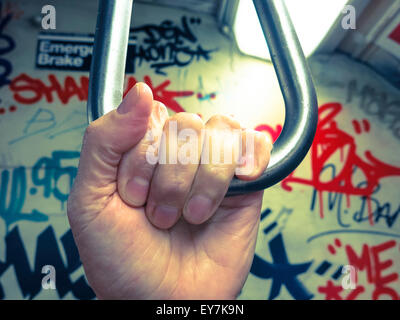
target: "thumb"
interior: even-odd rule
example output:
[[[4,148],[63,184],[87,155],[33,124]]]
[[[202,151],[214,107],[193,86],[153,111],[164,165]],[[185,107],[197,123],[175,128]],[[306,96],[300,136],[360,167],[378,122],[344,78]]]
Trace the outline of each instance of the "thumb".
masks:
[[[106,199],[115,192],[116,186],[118,166],[123,154],[135,146],[144,136],[147,130],[148,123],[152,108],[153,98],[151,90],[145,83],[138,83],[131,89],[117,109],[110,112],[98,119],[92,122],[87,128],[84,136],[78,171],[70,197],[74,197],[74,202],[82,208],[93,206],[94,203],[101,204],[101,199]]]

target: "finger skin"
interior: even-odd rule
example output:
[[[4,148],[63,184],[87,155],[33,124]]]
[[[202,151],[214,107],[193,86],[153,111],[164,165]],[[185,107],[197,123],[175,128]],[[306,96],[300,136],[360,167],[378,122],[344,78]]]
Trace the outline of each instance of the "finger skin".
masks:
[[[199,115],[188,113],[178,113],[166,121],[164,128],[164,135],[165,139],[162,139],[160,149],[160,161],[156,168],[151,184],[146,213],[150,221],[157,227],[161,229],[167,229],[172,227],[178,220],[182,213],[186,198],[189,192],[197,170],[201,154],[202,144],[202,131],[204,124]]]
[[[247,181],[251,181],[259,178],[266,169],[270,159],[270,154],[273,146],[270,137],[266,133],[249,129],[242,130],[242,156],[240,160],[240,165],[236,169],[235,174],[239,179]]]
[[[98,298],[111,299],[234,299],[242,288],[249,272],[253,256],[262,201],[262,192],[226,198],[220,204],[214,215],[205,224],[197,226],[187,223],[185,219],[181,219],[171,228],[165,231],[155,227],[147,218],[144,206],[136,207],[129,204],[120,197],[118,170],[122,170],[123,159],[144,137],[148,128],[154,104],[150,89],[146,92],[141,91],[139,97],[130,92],[118,110],[111,112],[93,123],[86,132],[78,174],[68,202],[68,216],[87,279]],[[227,170],[215,168],[214,176],[225,175]],[[209,178],[202,186],[201,190],[206,190],[213,184]]]
[[[165,106],[158,101],[154,101],[151,115],[149,121],[147,133],[137,145],[123,155],[118,172],[118,192],[122,199],[128,204],[134,207],[139,207],[144,205],[147,199],[150,184],[157,162],[158,152],[164,125],[168,117],[168,112]],[[149,158],[154,156],[154,160]]]
[[[232,118],[218,115],[210,118],[207,122],[205,128],[205,136],[202,156],[208,153],[208,156],[202,157],[202,161],[199,167],[189,195],[187,198],[184,208],[183,215],[187,222],[194,224],[201,224],[208,220],[214,213],[222,201],[229,186],[230,182],[234,175],[239,155],[240,137],[240,124]],[[222,147],[220,150],[218,146]]]
[[[146,132],[150,115],[152,109],[153,97],[151,90],[145,83],[138,83],[131,89],[117,109],[112,111],[93,122],[87,128],[84,136],[77,175],[67,203],[70,223],[80,223],[80,213],[95,213],[103,209],[109,200],[111,195],[117,191],[116,179],[118,168],[122,155],[133,147],[142,139]],[[88,216],[85,220],[92,218]]]

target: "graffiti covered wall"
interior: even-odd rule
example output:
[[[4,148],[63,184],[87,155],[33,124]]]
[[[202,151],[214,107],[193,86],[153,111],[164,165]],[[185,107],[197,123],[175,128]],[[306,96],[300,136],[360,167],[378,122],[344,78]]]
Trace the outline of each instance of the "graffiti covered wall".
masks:
[[[319,125],[313,146],[303,163],[286,179],[265,192],[259,235],[253,265],[240,299],[400,299],[400,199],[400,93],[366,67],[340,55],[313,57],[310,61],[319,99]],[[66,200],[76,174],[82,137],[86,124],[86,108],[89,66],[96,18],[97,1],[49,1],[57,10],[57,29],[50,33],[42,29],[39,20],[43,1],[0,1],[0,299],[91,299],[95,296],[87,284],[66,216]],[[216,21],[209,16],[181,10],[137,4],[129,41],[125,93],[138,81],[144,81],[152,88],[154,96],[168,107],[170,114],[183,111],[198,113],[205,120],[215,113],[233,114],[245,126],[268,132],[274,140],[278,137],[284,120],[283,101],[272,66],[262,61],[241,55],[229,39],[216,30]],[[44,265],[52,265],[57,269],[56,290],[43,290],[41,284]],[[343,284],[349,264],[356,270],[356,286],[345,289]]]

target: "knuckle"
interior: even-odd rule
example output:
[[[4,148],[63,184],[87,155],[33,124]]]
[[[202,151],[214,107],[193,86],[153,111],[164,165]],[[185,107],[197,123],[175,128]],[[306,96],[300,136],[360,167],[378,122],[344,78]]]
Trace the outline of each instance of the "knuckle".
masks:
[[[207,125],[215,126],[222,125],[231,129],[240,129],[241,127],[240,123],[235,119],[229,116],[218,114],[219,115],[214,115],[208,120]]]
[[[165,121],[164,126],[164,131],[168,129],[171,123],[175,123],[178,121],[173,117],[175,116],[173,116],[169,118]]]
[[[195,130],[200,130],[202,129],[204,125],[203,121],[197,114],[185,112],[180,112],[171,117],[170,119],[176,121],[178,124],[180,128],[191,128]]]
[[[174,179],[174,181],[171,181],[163,184],[159,191],[159,194],[165,202],[165,198],[177,199],[184,198],[184,197],[189,191],[189,187],[186,181],[182,180]]]
[[[166,107],[162,102],[158,101],[154,101],[154,109],[156,110],[156,114],[157,114],[159,120],[163,119],[165,121],[168,117],[168,111]]]
[[[97,133],[99,128],[98,122],[94,121],[95,122],[91,122],[86,128],[85,132],[85,136],[89,138],[89,137],[96,136]]]
[[[101,132],[101,125],[99,119],[98,120],[91,122],[86,128],[84,133],[83,142],[84,145],[89,142],[91,141],[95,141],[101,138],[99,136]]]
[[[223,182],[230,181],[233,175],[234,168],[232,166],[226,165],[217,165],[216,164],[212,165],[206,166],[205,170],[211,181],[216,182]]]

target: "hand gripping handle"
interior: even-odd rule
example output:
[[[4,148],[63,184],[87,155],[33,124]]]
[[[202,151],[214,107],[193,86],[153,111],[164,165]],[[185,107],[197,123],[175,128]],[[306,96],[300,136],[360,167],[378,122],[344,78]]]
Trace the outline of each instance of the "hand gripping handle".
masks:
[[[314,86],[308,66],[294,28],[283,0],[253,0],[269,49],[271,57],[279,82],[285,104],[285,122],[281,133],[274,146],[268,168],[256,181],[243,181],[236,178],[232,179],[227,195],[229,196],[247,193],[265,189],[277,183],[289,175],[302,161],[310,148],[316,132],[318,117],[318,105]],[[87,109],[89,122],[95,120],[118,106],[122,102],[126,59],[133,0],[120,0],[116,1],[100,0],[90,77],[88,102]]]

